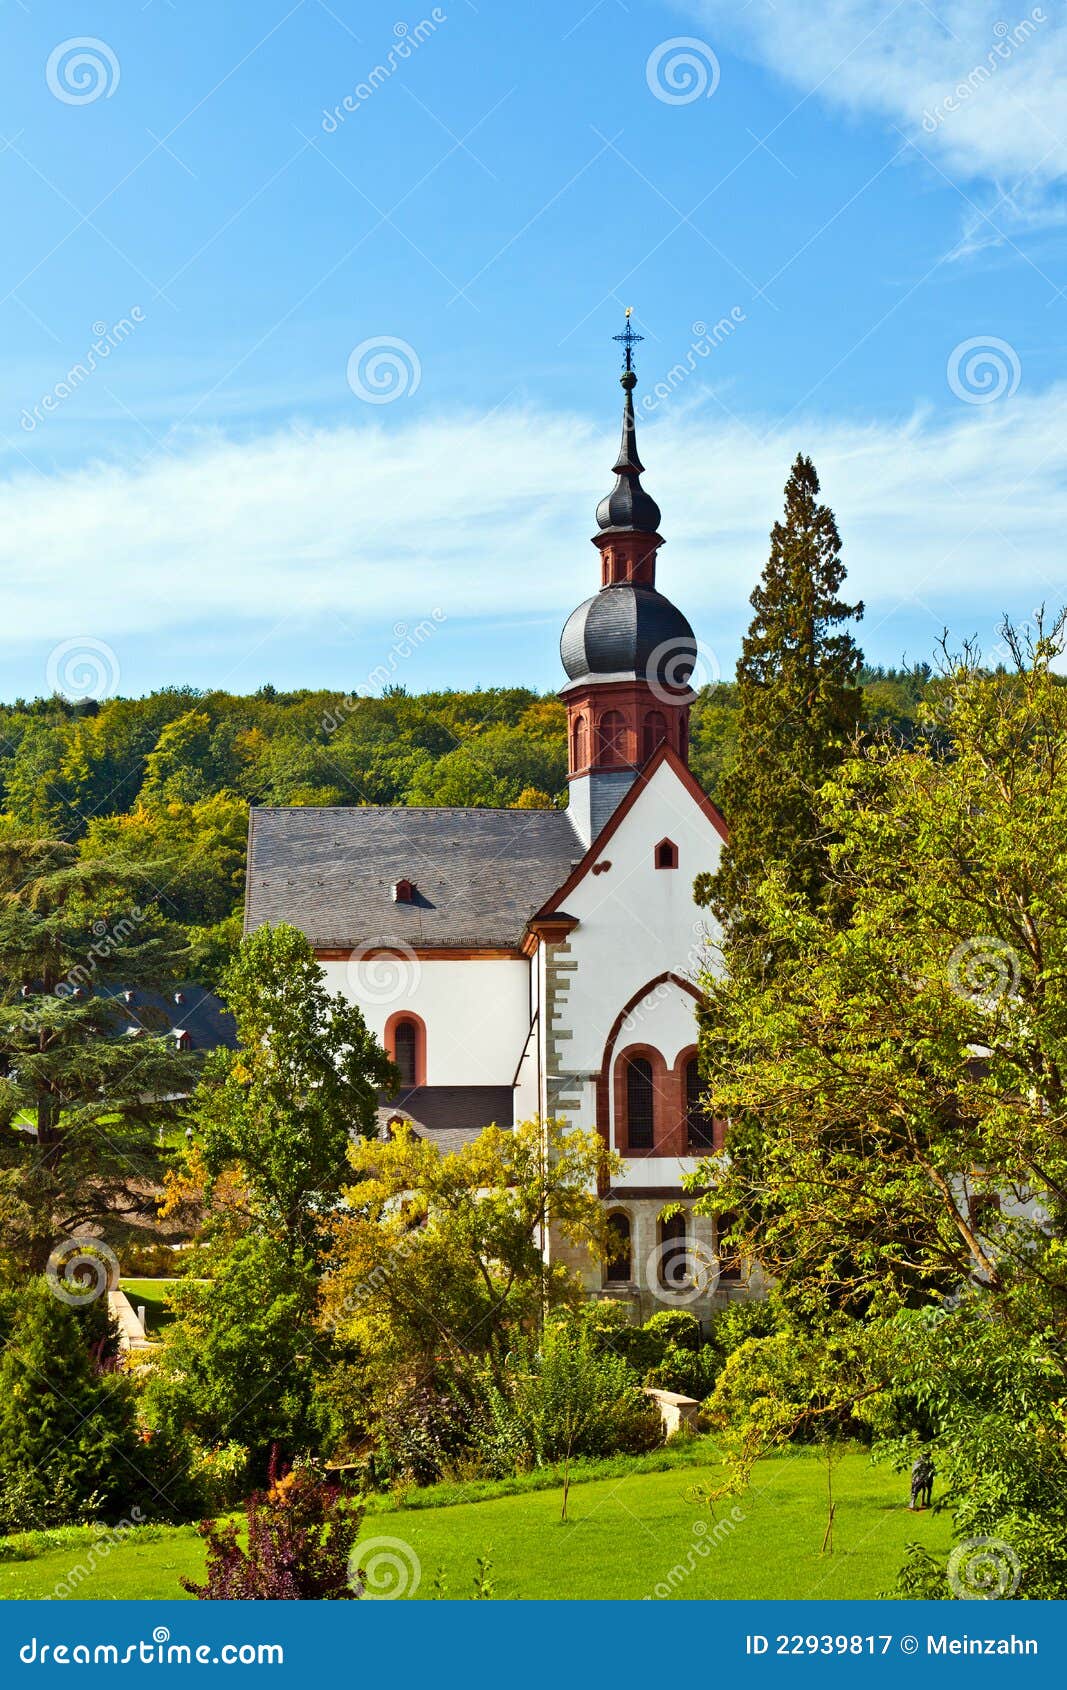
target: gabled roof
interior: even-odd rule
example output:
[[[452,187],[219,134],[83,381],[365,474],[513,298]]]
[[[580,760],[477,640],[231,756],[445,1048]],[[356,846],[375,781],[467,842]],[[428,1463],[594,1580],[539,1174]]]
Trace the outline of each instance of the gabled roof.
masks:
[[[513,1127],[514,1095],[511,1086],[435,1086],[411,1088],[401,1093],[393,1104],[380,1106],[378,1110],[379,1131],[385,1132],[390,1121],[399,1117],[410,1125],[417,1136],[433,1143],[443,1152],[456,1151],[475,1141],[490,1124],[509,1130]]]
[[[448,948],[495,947],[518,949],[528,920],[568,876],[584,849],[566,811],[385,807],[253,809],[250,814],[245,930],[285,920],[302,930],[316,949],[351,949],[374,944]],[[394,902],[393,885],[406,878],[418,889],[412,902]]]
[[[564,901],[602,856],[605,848],[625,818],[641,799],[657,771],[665,764],[670,767],[725,842],[729,837],[726,822],[713,801],[706,795],[689,767],[665,741],[645,765],[600,832],[566,878],[531,918],[539,920],[561,913]]]

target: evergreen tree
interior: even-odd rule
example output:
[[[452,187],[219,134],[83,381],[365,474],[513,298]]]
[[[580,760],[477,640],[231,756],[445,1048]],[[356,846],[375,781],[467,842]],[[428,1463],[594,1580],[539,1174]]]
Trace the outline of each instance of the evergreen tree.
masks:
[[[834,512],[818,502],[819,480],[811,459],[798,454],[785,489],[785,516],[772,530],[769,560],[751,599],[755,613],[738,664],[736,734],[732,764],[722,783],[722,803],[732,834],[717,874],[698,878],[697,897],[712,908],[728,937],[751,930],[748,897],[773,867],[783,872],[788,888],[817,906],[827,870],[827,841],[816,817],[816,794],[842,760],[860,717],[862,694],[858,681],[862,654],[843,624],[862,616],[863,604],[848,604],[838,597],[845,575]]]
[[[83,1314],[55,1296],[43,1280],[26,1287],[0,1363],[0,1529],[8,1529],[3,1517],[17,1505],[20,1515],[29,1507],[29,1524],[52,1518],[57,1497],[67,1518],[117,1516],[127,1511],[131,1496],[141,1500],[153,1488],[142,1472],[144,1462],[135,1423],[133,1397],[125,1375],[97,1370],[90,1352]]]
[[[138,986],[157,987],[174,977],[183,956],[177,933],[159,916],[156,887],[149,873],[111,860],[83,861],[75,845],[57,840],[0,840],[0,1224],[5,1248],[21,1268],[40,1272],[57,1238],[106,1221],[113,1232],[116,1220],[143,1210],[146,1182],[158,1177],[157,1128],[178,1116],[180,1097],[192,1089],[197,1057],[177,1051],[171,1038],[147,1029],[130,1038],[120,989]]]

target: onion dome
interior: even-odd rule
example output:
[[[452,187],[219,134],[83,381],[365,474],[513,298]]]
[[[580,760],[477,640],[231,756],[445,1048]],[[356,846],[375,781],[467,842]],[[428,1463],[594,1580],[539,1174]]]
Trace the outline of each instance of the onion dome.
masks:
[[[686,687],[697,660],[697,643],[689,621],[675,605],[653,587],[629,583],[607,585],[572,612],[564,628],[561,640],[561,659],[571,683],[593,679],[641,679],[669,688]]]

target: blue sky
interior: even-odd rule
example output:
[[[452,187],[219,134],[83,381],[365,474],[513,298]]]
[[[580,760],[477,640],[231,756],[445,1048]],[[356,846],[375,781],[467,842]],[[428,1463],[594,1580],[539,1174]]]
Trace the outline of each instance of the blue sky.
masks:
[[[1067,27],[1062,3],[1013,9],[981,0],[756,0],[667,6],[638,0],[447,0],[440,8],[328,0],[50,4],[6,0],[0,167],[6,223],[0,299],[6,354],[0,374],[0,564],[7,610],[0,633],[3,696],[79,689],[77,656],[127,694],[172,681],[249,690],[262,682],[374,690],[382,668],[411,688],[520,681],[555,686],[561,620],[597,583],[589,537],[614,450],[619,399],[614,335],[629,304],[641,331],[642,454],[664,515],[660,583],[688,612],[705,647],[704,674],[730,673],[792,456],[810,450],[840,520],[852,585],[869,604],[861,638],[876,662],[929,656],[942,623],[994,646],[997,617],[1066,598],[1064,146]]]

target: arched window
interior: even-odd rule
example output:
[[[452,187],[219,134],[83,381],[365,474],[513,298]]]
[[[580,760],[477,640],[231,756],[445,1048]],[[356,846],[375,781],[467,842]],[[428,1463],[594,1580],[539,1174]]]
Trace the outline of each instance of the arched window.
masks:
[[[607,1283],[627,1283],[632,1279],[631,1256],[631,1230],[629,1218],[621,1212],[614,1212],[608,1217],[607,1226],[612,1236],[610,1242],[613,1247],[613,1253],[607,1262],[605,1275]]]
[[[704,1108],[701,1099],[701,1082],[698,1061],[695,1055],[686,1062],[685,1075],[687,1133],[689,1148],[701,1150],[714,1149],[714,1130],[713,1121]]]
[[[644,718],[642,728],[642,762],[647,761],[668,736],[667,722],[661,711],[649,711]]]
[[[684,1213],[678,1213],[660,1221],[659,1279],[662,1287],[673,1291],[681,1291],[688,1288],[687,1220]]]
[[[572,769],[579,770],[587,766],[588,760],[588,726],[587,719],[584,714],[579,714],[574,721],[572,733]]]
[[[665,838],[656,845],[655,852],[655,868],[660,869],[677,869],[679,860],[679,854],[677,845],[669,839]]]
[[[394,1031],[394,1060],[400,1072],[401,1084],[406,1087],[413,1087],[417,1084],[418,1028],[412,1020],[405,1020],[398,1023]]]
[[[598,762],[604,766],[617,766],[626,762],[626,727],[625,720],[621,712],[610,709],[601,716],[598,729]]]
[[[628,1059],[626,1073],[627,1142],[631,1149],[651,1149],[654,1145],[654,1084],[651,1064],[646,1058],[637,1057]]]

